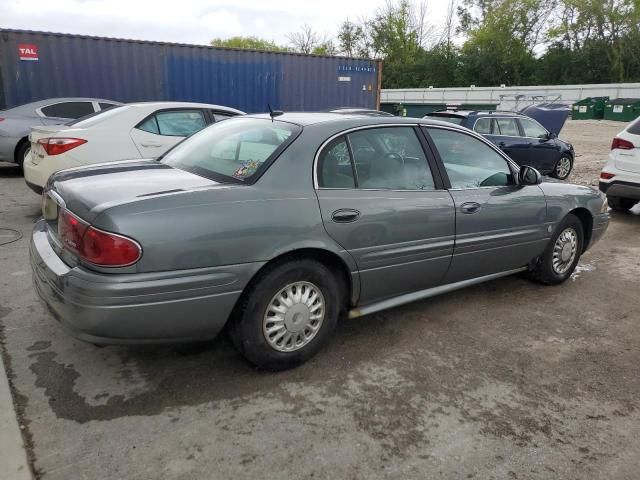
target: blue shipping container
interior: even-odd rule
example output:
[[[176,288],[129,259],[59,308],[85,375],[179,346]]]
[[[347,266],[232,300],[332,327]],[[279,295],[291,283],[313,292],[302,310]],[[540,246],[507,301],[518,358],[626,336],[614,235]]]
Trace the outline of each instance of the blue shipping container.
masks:
[[[55,97],[98,97],[126,102],[160,100],[192,101],[212,103],[234,107],[247,112],[264,112],[269,104],[273,108],[287,111],[318,110],[342,106],[349,107],[378,108],[382,62],[374,60],[220,48],[204,46],[118,39],[55,33],[0,29],[0,110],[37,100]]]

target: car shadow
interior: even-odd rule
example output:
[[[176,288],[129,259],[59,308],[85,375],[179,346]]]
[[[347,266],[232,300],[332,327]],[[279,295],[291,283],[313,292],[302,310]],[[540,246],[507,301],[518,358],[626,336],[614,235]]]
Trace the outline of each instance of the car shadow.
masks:
[[[22,177],[23,175],[22,169],[17,165],[9,163],[0,162],[0,178],[11,178]]]

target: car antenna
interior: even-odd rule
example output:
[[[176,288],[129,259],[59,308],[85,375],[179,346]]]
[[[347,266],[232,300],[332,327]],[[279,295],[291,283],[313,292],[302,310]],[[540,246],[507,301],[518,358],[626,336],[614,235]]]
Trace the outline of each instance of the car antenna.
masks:
[[[273,122],[275,116],[276,117],[284,114],[284,112],[280,110],[274,110],[272,109],[270,104],[268,104],[268,108],[272,122]]]

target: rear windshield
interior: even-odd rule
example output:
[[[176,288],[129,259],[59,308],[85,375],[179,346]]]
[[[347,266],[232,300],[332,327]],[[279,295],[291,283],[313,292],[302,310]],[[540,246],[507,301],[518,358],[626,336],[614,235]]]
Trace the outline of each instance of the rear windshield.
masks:
[[[92,126],[112,117],[116,116],[122,113],[130,108],[129,106],[115,106],[106,110],[102,110],[85,116],[75,120],[66,123],[64,124],[68,126],[72,126],[80,128],[84,128]]]
[[[639,135],[640,135],[640,117],[639,117],[632,123],[631,123],[627,129],[627,132],[632,134]]]
[[[464,118],[459,116],[440,114],[429,114],[428,117],[447,122],[458,125],[462,125]]]
[[[218,181],[237,183],[253,183],[269,165],[300,132],[302,128],[293,124],[264,119],[241,118],[237,117],[213,125],[195,134],[179,144],[164,156],[160,161],[176,168],[185,170],[198,175]]]

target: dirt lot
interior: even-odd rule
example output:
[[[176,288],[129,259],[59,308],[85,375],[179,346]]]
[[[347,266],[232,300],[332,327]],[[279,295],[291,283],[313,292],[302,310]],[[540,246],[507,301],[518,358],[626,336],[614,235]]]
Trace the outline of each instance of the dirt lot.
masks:
[[[294,371],[272,374],[255,371],[238,356],[224,337],[207,344],[147,348],[97,347],[71,339],[39,303],[32,289],[27,256],[28,238],[33,221],[39,216],[39,198],[27,190],[16,168],[0,168],[0,226],[19,230],[25,237],[0,249],[0,321],[5,359],[35,471],[44,479],[198,479],[207,478],[422,479],[439,478],[516,479],[637,479],[640,468],[640,321],[640,213],[614,216],[605,238],[583,257],[576,275],[562,286],[544,288],[521,277],[512,277],[341,324],[331,344],[313,361]],[[613,135],[622,125],[602,122],[574,122],[561,135],[574,143],[579,154],[573,179],[590,184],[596,177]]]
[[[568,181],[584,185],[598,185],[598,177],[608,155],[613,137],[624,128],[625,124],[609,120],[593,121],[574,121],[568,120],[559,137],[572,143],[576,151],[576,166]]]

